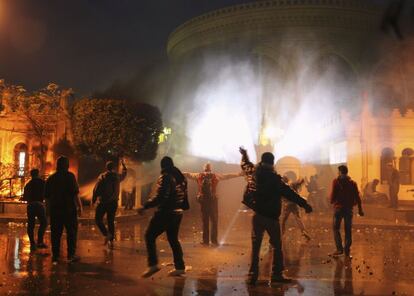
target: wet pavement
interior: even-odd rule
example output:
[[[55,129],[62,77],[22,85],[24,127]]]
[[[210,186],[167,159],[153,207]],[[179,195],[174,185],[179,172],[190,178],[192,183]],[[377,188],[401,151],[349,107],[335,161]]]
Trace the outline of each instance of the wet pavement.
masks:
[[[413,295],[414,265],[414,230],[394,230],[378,228],[374,225],[369,227],[359,227],[354,230],[352,254],[353,260],[342,258],[334,259],[326,255],[334,250],[333,239],[329,222],[329,215],[314,214],[303,219],[313,239],[306,243],[292,223],[284,238],[285,265],[287,269],[285,275],[294,279],[294,283],[269,286],[267,281],[269,276],[271,257],[268,251],[267,236],[262,247],[260,279],[256,287],[247,287],[245,282],[249,259],[250,237],[250,213],[242,211],[220,217],[222,246],[216,248],[199,246],[201,235],[197,209],[185,215],[181,235],[186,263],[190,269],[185,276],[176,278],[168,277],[167,273],[172,267],[171,252],[164,236],[160,237],[157,244],[162,270],[150,279],[141,279],[140,275],[146,268],[146,254],[143,236],[150,214],[138,221],[122,222],[117,224],[116,244],[114,250],[109,250],[103,245],[103,241],[93,224],[82,225],[79,230],[78,253],[82,258],[81,262],[70,264],[64,261],[56,266],[51,265],[50,250],[30,254],[29,243],[23,224],[0,224],[0,295],[218,295]],[[47,233],[47,242],[49,245],[49,233]]]

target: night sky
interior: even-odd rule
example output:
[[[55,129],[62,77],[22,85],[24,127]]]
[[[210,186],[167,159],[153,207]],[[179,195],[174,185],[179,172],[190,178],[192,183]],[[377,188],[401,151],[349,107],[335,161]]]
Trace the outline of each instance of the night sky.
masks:
[[[65,0],[0,0],[0,77],[13,84],[20,84],[31,90],[45,86],[49,82],[55,82],[64,87],[72,87],[78,95],[90,94],[98,90],[104,90],[116,81],[127,81],[151,67],[167,63],[166,46],[168,35],[178,26],[187,20],[200,14],[229,5],[252,1],[246,0]],[[387,2],[384,0],[371,0],[377,2]]]
[[[238,0],[89,0],[0,0],[0,76],[10,83],[23,85],[28,89],[40,88],[52,81],[64,87],[72,87],[78,95],[87,94],[106,88],[116,80],[121,81],[129,79],[142,69],[166,62],[166,44],[168,36],[178,25],[193,17],[216,8],[243,2]]]

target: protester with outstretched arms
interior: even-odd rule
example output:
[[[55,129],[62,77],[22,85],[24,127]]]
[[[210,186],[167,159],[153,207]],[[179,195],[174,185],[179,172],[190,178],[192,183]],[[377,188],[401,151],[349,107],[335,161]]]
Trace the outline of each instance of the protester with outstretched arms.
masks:
[[[308,203],[286,184],[282,180],[281,176],[276,173],[274,169],[274,157],[272,153],[266,151],[261,157],[261,161],[255,166],[250,162],[246,149],[240,148],[239,150],[242,156],[241,166],[247,178],[247,184],[243,199],[243,203],[255,211],[255,213],[252,219],[252,249],[248,283],[254,285],[258,279],[259,271],[259,259],[260,249],[263,237],[265,231],[270,235],[270,242],[273,248],[273,258],[271,282],[290,282],[283,275],[284,268],[279,218],[281,210],[281,202],[282,196],[304,208],[307,213],[311,212],[312,208]]]
[[[99,202],[95,212],[95,221],[104,238],[104,244],[113,249],[113,243],[115,236],[115,222],[114,224],[118,204],[120,189],[120,183],[127,177],[127,169],[123,160],[121,160],[122,168],[122,172],[120,175],[115,168],[115,163],[111,161],[106,163],[106,171],[100,175],[93,191],[92,203],[95,204],[99,199]],[[103,218],[106,213],[108,228],[108,230],[103,222]]]
[[[197,182],[198,188],[197,200],[199,201],[201,207],[203,231],[203,239],[201,244],[207,246],[210,242],[217,247],[218,243],[218,209],[217,186],[220,181],[226,180],[242,176],[242,173],[220,174],[212,172],[212,167],[210,163],[204,165],[204,171],[200,173],[192,173],[184,172],[183,174],[189,179]],[[211,238],[210,235],[210,221],[211,223]]]

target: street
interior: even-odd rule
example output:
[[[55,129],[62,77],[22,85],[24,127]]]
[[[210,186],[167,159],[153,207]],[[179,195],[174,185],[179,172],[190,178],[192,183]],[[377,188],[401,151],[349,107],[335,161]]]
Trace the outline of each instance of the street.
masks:
[[[82,258],[80,263],[68,264],[64,259],[56,267],[51,264],[50,250],[43,250],[31,255],[25,228],[22,224],[2,224],[0,239],[1,272],[0,295],[298,295],[410,295],[412,291],[412,280],[414,276],[414,260],[412,251],[414,247],[414,230],[397,230],[368,227],[354,229],[354,239],[352,251],[353,259],[349,260],[342,257],[334,259],[327,255],[335,249],[329,223],[321,222],[320,215],[314,214],[303,219],[313,239],[309,242],[305,241],[293,224],[289,224],[289,229],[284,238],[284,249],[286,270],[285,275],[294,279],[294,283],[269,286],[268,282],[271,258],[268,249],[268,239],[265,235],[262,250],[261,269],[259,283],[254,287],[248,287],[245,283],[249,260],[250,236],[250,212],[240,211],[236,214],[220,217],[222,244],[219,248],[204,247],[199,244],[201,236],[196,210],[185,216],[180,237],[182,242],[188,271],[185,276],[174,278],[167,276],[167,271],[173,268],[171,252],[164,236],[159,237],[157,246],[162,270],[149,279],[141,279],[140,274],[146,269],[146,252],[143,237],[150,213],[144,218],[135,222],[123,222],[117,224],[117,239],[114,250],[108,250],[103,244],[103,240],[94,225],[82,225],[79,229],[78,253]],[[48,232],[46,242],[50,245]]]

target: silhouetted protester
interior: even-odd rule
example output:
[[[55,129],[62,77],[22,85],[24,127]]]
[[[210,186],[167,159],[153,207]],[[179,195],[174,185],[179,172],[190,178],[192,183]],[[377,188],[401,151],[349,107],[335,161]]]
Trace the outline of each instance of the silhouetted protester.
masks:
[[[336,251],[330,255],[337,256],[341,255],[345,252],[345,256],[350,256],[350,252],[352,241],[352,228],[353,208],[356,204],[358,207],[358,212],[360,216],[364,215],[362,207],[361,200],[357,184],[348,176],[348,168],[344,165],[340,165],[338,168],[338,177],[333,181],[330,201],[333,206],[334,214],[333,230],[336,247]],[[343,246],[340,230],[342,220],[344,220],[345,238],[345,243]]]
[[[290,282],[291,280],[284,277],[283,272],[284,268],[282,247],[280,231],[279,218],[281,211],[281,202],[282,196],[304,208],[307,213],[311,212],[312,208],[308,203],[286,184],[282,180],[281,176],[276,173],[274,169],[274,157],[272,153],[266,151],[261,157],[261,162],[255,166],[250,162],[246,149],[240,148],[240,152],[242,156],[241,166],[247,177],[247,185],[243,199],[243,203],[250,208],[254,210],[255,213],[252,219],[252,244],[251,263],[249,273],[248,284],[254,285],[258,279],[259,271],[259,253],[265,230],[270,235],[270,242],[273,249],[273,257],[271,282]]]
[[[148,200],[143,206],[138,209],[138,213],[143,214],[146,209],[157,207],[156,211],[151,219],[145,234],[146,245],[148,254],[148,269],[142,275],[142,277],[149,277],[160,270],[156,248],[156,240],[158,236],[165,232],[169,243],[173,253],[175,269],[168,273],[172,276],[178,276],[185,273],[185,264],[183,258],[183,253],[181,245],[178,238],[180,226],[182,219],[184,210],[188,210],[189,206],[187,192],[187,182],[184,176],[179,169],[175,167],[173,161],[170,157],[166,156],[161,159],[161,174],[157,182],[157,189],[155,195]]]
[[[105,238],[103,243],[110,248],[113,248],[113,243],[115,235],[115,222],[114,224],[117,209],[120,190],[120,182],[124,180],[127,174],[127,169],[123,161],[121,161],[122,167],[122,172],[120,175],[115,169],[115,163],[109,160],[106,164],[106,171],[100,175],[94,188],[92,200],[93,205],[98,199],[99,202],[95,212],[95,221],[99,229]],[[108,228],[108,230],[103,222],[103,218],[106,213]]]
[[[122,187],[122,194],[124,198],[125,202],[124,210],[132,210],[134,207],[135,198],[136,194],[135,175],[136,174],[132,174],[132,175],[128,173],[128,177],[126,178]]]
[[[377,191],[377,185],[379,184],[379,180],[377,179],[373,179],[373,181],[367,183],[364,189],[363,200],[364,202],[371,203],[386,203],[388,199],[386,194]]]
[[[40,249],[48,247],[44,242],[44,235],[47,225],[47,221],[45,209],[44,205],[45,189],[45,181],[40,178],[38,169],[34,169],[30,171],[31,179],[25,186],[22,200],[27,201],[27,220],[28,218],[27,231],[30,242],[30,250],[34,251],[38,248]],[[36,217],[38,219],[40,224],[38,230],[37,241],[37,245],[34,235],[34,230],[36,221]]]
[[[389,175],[389,181],[388,179],[389,187],[390,207],[395,208],[399,207],[398,206],[398,196],[400,184],[399,177],[399,171],[394,167],[392,163],[388,164],[388,167],[389,165],[391,171]]]
[[[310,236],[309,235],[306,231],[303,223],[300,216],[299,208],[297,204],[287,199],[284,199],[282,203],[283,206],[282,213],[281,223],[282,235],[285,233],[286,224],[287,220],[292,213],[296,223],[305,239],[310,240]],[[283,176],[282,178],[283,182],[284,182],[292,188],[297,194],[304,182],[304,179],[296,180],[298,181],[293,182],[289,185],[289,180],[287,176]]]
[[[47,179],[45,189],[45,197],[48,201],[50,206],[50,218],[51,230],[52,252],[52,262],[57,265],[60,255],[60,243],[62,234],[64,229],[66,230],[67,252],[67,257],[70,262],[76,262],[80,260],[80,257],[76,255],[78,221],[77,216],[81,216],[82,212],[82,205],[78,194],[79,192],[79,187],[75,175],[71,172],[69,172],[69,159],[63,156],[60,156],[57,161],[57,168],[55,173],[54,173]]]
[[[209,245],[210,239],[213,245],[218,245],[218,207],[217,186],[220,181],[238,177],[241,176],[241,173],[225,174],[220,174],[212,172],[212,167],[210,163],[204,165],[204,171],[200,173],[192,173],[184,172],[183,174],[188,178],[197,182],[198,188],[198,192],[197,199],[201,205],[203,236],[202,245]],[[210,221],[211,223],[211,237],[210,234]]]

